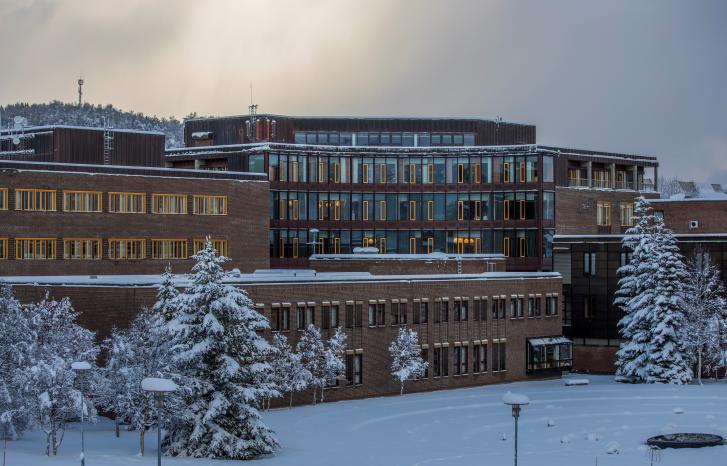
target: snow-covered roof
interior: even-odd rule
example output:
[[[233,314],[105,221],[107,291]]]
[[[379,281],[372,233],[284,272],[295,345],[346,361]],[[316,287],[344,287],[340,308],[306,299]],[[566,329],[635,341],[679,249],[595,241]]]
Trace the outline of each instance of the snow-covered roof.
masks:
[[[352,254],[315,254],[310,257],[311,260],[454,260],[461,259],[465,260],[474,259],[495,259],[504,260],[505,256],[501,254],[448,254],[440,252],[436,252],[425,254],[380,254],[377,248],[360,248],[363,249],[371,249],[376,252],[355,252]]]
[[[677,181],[677,187],[680,192],[676,193],[665,199],[654,199],[649,201],[659,203],[675,201],[727,201],[727,191],[719,184],[695,182],[689,182]]]
[[[426,117],[418,116],[337,116],[315,116],[285,115],[269,113],[255,115],[257,119],[264,118],[281,118],[307,120],[348,120],[352,121],[381,120],[393,121],[398,120],[423,121],[451,120],[456,121],[473,121],[504,124],[514,125],[533,126],[533,124],[512,122],[508,121],[491,119],[486,119],[475,117],[430,116]],[[202,117],[186,119],[185,122],[194,121],[219,120],[229,119],[250,118],[250,114],[239,114],[214,117]]]
[[[295,283],[379,282],[389,282],[393,281],[406,282],[486,280],[551,279],[562,277],[558,272],[487,272],[472,274],[427,274],[395,275],[376,275],[366,272],[317,272],[313,270],[259,270],[251,274],[241,274],[229,273],[224,281],[229,284],[236,285]],[[156,287],[162,280],[161,275],[68,275],[46,276],[8,276],[0,277],[0,283],[20,285],[93,286],[123,286]],[[173,280],[175,285],[182,287],[188,286],[192,283],[187,275],[174,275]]]
[[[166,136],[164,132],[138,130],[118,128],[93,127],[66,125],[45,125],[43,126],[29,126],[18,129],[8,129],[0,130],[0,134],[7,134],[12,133],[16,134],[27,133],[36,133],[40,131],[44,131],[56,129],[71,129],[80,130],[103,131],[109,131],[119,133],[130,133]]]
[[[550,345],[563,344],[572,344],[572,341],[567,338],[563,336],[553,336],[551,337],[529,338],[528,341],[531,345],[536,346]]]

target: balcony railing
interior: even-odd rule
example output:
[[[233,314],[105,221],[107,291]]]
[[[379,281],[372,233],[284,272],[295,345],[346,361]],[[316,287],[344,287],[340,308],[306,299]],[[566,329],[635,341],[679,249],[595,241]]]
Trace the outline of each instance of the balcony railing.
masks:
[[[597,188],[604,188],[608,189],[612,187],[610,181],[607,179],[595,179],[593,180],[592,181],[592,187]]]
[[[631,181],[617,180],[615,184],[615,189],[628,190],[633,190],[634,188],[634,183]]]
[[[585,178],[575,178],[571,177],[570,179],[569,177],[569,186],[574,187],[588,187],[588,180]]]
[[[654,191],[655,187],[653,181],[649,179],[644,179],[639,185],[639,191]]]

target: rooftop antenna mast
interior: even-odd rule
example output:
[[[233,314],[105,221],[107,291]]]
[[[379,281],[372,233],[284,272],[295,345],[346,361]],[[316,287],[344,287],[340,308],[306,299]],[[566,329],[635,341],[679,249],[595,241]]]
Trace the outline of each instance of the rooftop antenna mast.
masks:
[[[258,106],[253,103],[253,90],[252,83],[250,83],[250,96],[249,115],[249,119],[247,122],[247,136],[249,142],[255,142],[256,136],[256,130],[257,110]]]
[[[77,79],[78,89],[78,105],[79,107],[82,106],[82,89],[84,82],[84,81],[80,76],[78,80]]]

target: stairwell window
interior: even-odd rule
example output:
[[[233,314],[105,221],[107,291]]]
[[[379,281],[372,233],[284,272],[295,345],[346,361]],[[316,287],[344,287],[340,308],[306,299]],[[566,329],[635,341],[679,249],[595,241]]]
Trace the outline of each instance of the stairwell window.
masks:
[[[63,210],[67,212],[102,212],[102,193],[94,191],[63,191]]]
[[[611,226],[611,202],[597,202],[597,225],[602,226]]]
[[[152,194],[152,214],[187,214],[187,196],[183,194]]]
[[[96,260],[101,259],[102,252],[101,247],[101,240],[97,238],[66,238],[63,240],[64,246],[64,259],[77,260]]]
[[[193,195],[193,214],[198,215],[227,215],[228,211],[227,200],[227,196],[215,195]]]
[[[16,238],[15,243],[15,258],[21,260],[33,260],[56,259],[56,238]]]
[[[146,193],[117,192],[108,192],[108,209],[110,213],[146,213]]]
[[[126,238],[110,238],[108,246],[108,253],[109,259],[115,260],[144,259],[146,256],[146,240],[142,239]]]
[[[56,211],[56,190],[31,189],[15,189],[15,209],[25,211]]]

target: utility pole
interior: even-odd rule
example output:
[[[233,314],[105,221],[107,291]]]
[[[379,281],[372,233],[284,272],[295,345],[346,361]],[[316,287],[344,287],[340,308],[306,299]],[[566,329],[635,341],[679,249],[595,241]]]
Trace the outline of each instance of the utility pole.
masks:
[[[79,78],[77,82],[78,86],[78,106],[81,107],[82,105],[82,87],[84,83],[84,80],[81,78]]]

